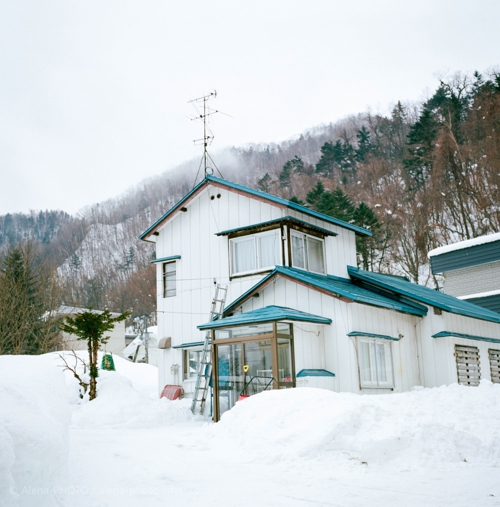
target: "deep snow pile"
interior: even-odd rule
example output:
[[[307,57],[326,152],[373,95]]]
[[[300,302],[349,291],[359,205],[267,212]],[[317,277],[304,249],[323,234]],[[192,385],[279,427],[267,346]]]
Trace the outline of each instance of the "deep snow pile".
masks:
[[[87,398],[80,400],[78,383],[70,371],[63,372],[63,362],[57,352],[40,356],[0,356],[0,506],[41,505],[45,506],[60,505],[58,486],[66,483],[67,463],[69,448],[69,427],[73,426],[90,428],[101,427],[120,428],[154,427],[193,420],[188,401],[174,402],[157,398],[157,368],[144,364],[136,364],[114,356],[116,372],[100,371],[98,382],[98,397],[90,403]],[[70,353],[63,353],[70,365],[75,364]],[[82,358],[86,360],[86,351],[78,351]],[[30,492],[44,490],[42,495]]]
[[[478,388],[454,385],[431,389],[416,388],[411,392],[387,395],[363,396],[347,393],[338,393],[312,388],[268,391],[238,403],[232,410],[224,414],[220,423],[212,428],[216,433],[230,435],[260,460],[273,461],[301,456],[344,462],[349,459],[359,463],[396,465],[401,469],[413,469],[430,465],[440,467],[462,462],[500,466],[500,386],[483,380]]]
[[[157,382],[157,368],[151,365],[134,363],[113,355],[116,371],[100,371],[98,381],[98,397],[90,403],[82,403],[73,416],[73,426],[80,427],[141,428],[162,426],[182,422],[193,421],[194,417],[190,411],[190,400],[180,400],[173,402],[166,399],[158,399]]]
[[[69,435],[70,409],[64,375],[61,368],[53,367],[53,357],[47,356],[0,356],[0,505],[26,505],[34,498],[28,494],[22,495],[22,489],[35,490],[61,484],[65,477],[69,444]],[[52,490],[44,496],[45,505],[56,505],[56,494]]]
[[[455,385],[432,389],[419,388],[407,393],[366,396],[308,388],[292,389],[265,392],[238,403],[214,425],[191,415],[188,400],[172,401],[157,399],[157,368],[148,365],[131,363],[114,355],[116,372],[99,372],[97,400],[90,401],[78,397],[78,384],[70,372],[62,373],[62,362],[56,353],[43,356],[0,356],[0,505],[25,507],[32,506],[75,505],[75,497],[60,498],[56,492],[42,495],[15,495],[22,488],[53,488],[61,483],[67,484],[68,431],[73,439],[71,448],[73,481],[91,489],[97,478],[112,489],[129,485],[131,473],[143,474],[136,482],[163,488],[168,473],[169,484],[192,488],[191,473],[203,474],[215,463],[225,467],[222,473],[235,479],[240,472],[246,478],[255,463],[272,465],[261,473],[272,473],[266,487],[273,488],[272,474],[299,476],[309,469],[312,478],[325,469],[324,495],[328,496],[332,477],[331,470],[336,467],[337,477],[344,476],[341,468],[364,473],[363,461],[374,471],[386,470],[392,479],[395,466],[399,471],[425,468],[460,469],[476,466],[476,474],[482,474],[485,467],[500,467],[500,386],[484,380],[477,389]],[[109,441],[107,457],[96,471],[95,458],[102,450],[103,439]],[[145,505],[138,495],[129,500],[117,495],[116,505]],[[213,505],[219,505],[219,482],[210,480],[204,485],[213,484]],[[194,490],[191,503],[198,505],[201,497]],[[85,505],[92,505],[90,497],[81,497]],[[220,471],[210,469],[218,481]],[[306,493],[299,488],[300,497]]]

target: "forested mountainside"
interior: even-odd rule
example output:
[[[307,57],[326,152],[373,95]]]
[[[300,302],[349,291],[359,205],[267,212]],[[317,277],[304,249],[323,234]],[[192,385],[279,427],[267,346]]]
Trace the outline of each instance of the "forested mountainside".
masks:
[[[429,274],[427,252],[431,249],[451,242],[500,231],[500,72],[493,71],[486,75],[458,75],[439,83],[435,92],[423,104],[409,105],[396,102],[390,114],[364,113],[312,129],[293,139],[277,144],[235,147],[213,154],[215,175],[299,202],[325,213],[370,229],[374,237],[358,241],[359,264],[367,269],[404,275],[419,283],[437,287],[440,283]],[[155,307],[155,270],[149,262],[154,254],[151,245],[138,241],[138,235],[200,181],[199,158],[145,181],[119,198],[90,206],[73,218],[59,211],[0,217],[0,249],[25,238],[31,238],[42,245],[42,254],[57,265],[63,300],[66,304],[123,311],[132,308],[135,313],[151,313]]]

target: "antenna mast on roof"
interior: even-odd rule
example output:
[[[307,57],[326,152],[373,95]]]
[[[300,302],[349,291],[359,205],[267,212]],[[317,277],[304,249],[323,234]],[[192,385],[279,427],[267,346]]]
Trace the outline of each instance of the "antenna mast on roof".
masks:
[[[207,125],[207,119],[211,116],[217,113],[225,114],[218,110],[210,108],[207,104],[208,100],[217,97],[217,93],[215,90],[207,95],[194,99],[188,102],[192,104],[198,114],[188,117],[192,121],[203,121],[203,139],[198,139],[193,141],[195,145],[203,145],[203,156],[196,177],[197,180],[201,165],[203,163],[205,177],[208,174],[213,174],[215,168],[222,178],[223,177],[209,153],[207,148],[213,142],[214,136],[212,132]],[[210,167],[210,162],[215,167]],[[199,109],[198,105],[203,105]]]

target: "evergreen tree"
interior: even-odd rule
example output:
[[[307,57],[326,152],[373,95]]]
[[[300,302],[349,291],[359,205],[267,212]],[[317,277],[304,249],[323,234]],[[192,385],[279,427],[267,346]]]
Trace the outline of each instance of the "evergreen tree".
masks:
[[[348,223],[353,223],[355,207],[352,201],[343,191],[339,186],[335,190],[324,192],[321,196],[317,205],[317,210],[322,213],[344,221]]]
[[[279,184],[282,189],[289,188],[290,188],[293,166],[288,162],[286,163],[285,163],[282,170],[279,175],[278,182],[279,180]]]
[[[358,255],[360,258],[363,269],[368,270],[372,268],[378,250],[383,249],[382,243],[384,238],[382,236],[381,225],[373,210],[362,201],[354,210],[353,217],[355,225],[359,226],[372,232],[372,236],[356,237],[357,251]]]
[[[321,157],[316,166],[316,172],[327,177],[331,177],[337,174],[342,178],[342,175],[348,177],[349,174],[354,174],[356,169],[356,152],[350,143],[337,140],[334,144],[330,142],[326,142],[321,148]]]
[[[89,357],[89,399],[93,400],[97,395],[98,359],[98,353],[100,346],[106,344],[110,337],[105,335],[105,333],[112,330],[117,322],[125,320],[130,314],[130,312],[126,312],[116,317],[112,317],[111,313],[107,310],[100,312],[93,311],[90,307],[89,310],[79,313],[73,317],[70,316],[66,317],[65,322],[60,324],[61,330],[67,333],[75,335],[78,340],[86,341]]]
[[[408,135],[408,156],[403,162],[405,168],[417,187],[422,186],[431,173],[433,157],[433,152],[439,125],[431,111],[426,108],[422,112],[417,122],[412,126]]]
[[[365,162],[368,156],[372,151],[373,148],[371,142],[370,136],[370,132],[369,132],[364,125],[357,133],[356,137],[358,142],[358,147],[356,151],[356,157],[357,161],[362,163]]]
[[[296,196],[292,196],[290,199],[290,202],[303,206],[305,203]]]
[[[333,174],[337,164],[337,160],[341,157],[341,144],[339,140],[334,144],[330,142],[325,142],[321,149],[321,157],[316,166],[316,172],[321,174],[324,176],[330,176]]]
[[[259,189],[264,192],[269,193],[270,193],[271,190],[272,180],[271,176],[266,171],[266,173],[257,183]]]
[[[322,195],[324,194],[325,190],[323,183],[320,180],[313,189],[307,193],[306,199],[307,203],[308,203],[316,209],[318,209],[319,202],[321,198]]]
[[[39,259],[31,242],[10,248],[2,261],[0,271],[0,354],[39,354],[51,351],[58,343],[59,335],[55,320],[54,311],[60,304],[56,296],[56,289],[50,268]]]

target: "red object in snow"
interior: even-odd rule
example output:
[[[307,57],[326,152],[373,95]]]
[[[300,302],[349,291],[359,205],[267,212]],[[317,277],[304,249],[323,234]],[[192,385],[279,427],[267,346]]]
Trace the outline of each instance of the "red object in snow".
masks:
[[[240,395],[237,401],[238,401],[238,402],[248,398],[251,396],[249,395],[242,395],[244,394]]]
[[[175,385],[165,385],[165,386],[161,393],[160,398],[166,398],[170,400],[175,400],[179,398],[183,394],[183,390],[181,386]]]

